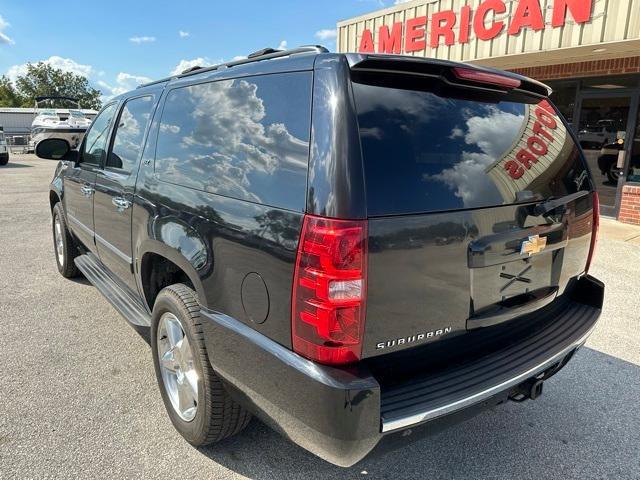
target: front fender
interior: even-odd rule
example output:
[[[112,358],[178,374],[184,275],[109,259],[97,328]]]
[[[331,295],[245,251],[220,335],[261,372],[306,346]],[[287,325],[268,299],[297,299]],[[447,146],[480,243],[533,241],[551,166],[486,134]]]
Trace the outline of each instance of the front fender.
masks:
[[[63,174],[68,166],[64,162],[60,161],[57,166],[52,180],[49,187],[50,193],[50,205],[52,209],[55,203],[54,201],[53,196],[54,194],[61,203],[63,201],[64,193],[64,189]]]

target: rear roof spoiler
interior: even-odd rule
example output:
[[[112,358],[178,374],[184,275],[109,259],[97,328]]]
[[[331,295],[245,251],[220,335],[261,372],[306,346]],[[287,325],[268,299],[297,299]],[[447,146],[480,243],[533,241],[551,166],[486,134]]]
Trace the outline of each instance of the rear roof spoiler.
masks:
[[[539,97],[547,97],[551,95],[552,89],[543,83],[515,73],[476,65],[435,59],[396,55],[374,54],[346,54],[347,58],[352,71],[365,72],[392,73],[440,78],[451,84],[470,87],[486,88],[488,84],[493,86],[495,90],[518,90]],[[517,87],[504,86],[510,82],[493,83],[485,80],[473,80],[473,74],[468,79],[454,73],[462,70],[477,73],[480,79],[483,73],[487,78],[500,77],[513,80],[514,85],[519,82]]]

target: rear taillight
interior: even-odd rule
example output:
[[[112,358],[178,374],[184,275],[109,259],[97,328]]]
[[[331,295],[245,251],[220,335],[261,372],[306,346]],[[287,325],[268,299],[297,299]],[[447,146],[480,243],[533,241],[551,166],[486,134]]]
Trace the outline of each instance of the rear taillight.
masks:
[[[600,213],[599,200],[598,193],[594,191],[593,194],[593,217],[592,234],[590,248],[585,269],[585,273],[588,273],[593,259],[597,243],[598,231],[599,231]]]
[[[296,261],[292,297],[292,340],[294,352],[318,362],[332,365],[343,364],[360,360],[365,313],[367,252],[367,220],[353,221],[330,219],[306,215],[303,224]]]
[[[455,76],[459,79],[505,87],[510,88],[518,88],[521,84],[521,80],[489,72],[485,72],[480,70],[458,67],[452,69]]]

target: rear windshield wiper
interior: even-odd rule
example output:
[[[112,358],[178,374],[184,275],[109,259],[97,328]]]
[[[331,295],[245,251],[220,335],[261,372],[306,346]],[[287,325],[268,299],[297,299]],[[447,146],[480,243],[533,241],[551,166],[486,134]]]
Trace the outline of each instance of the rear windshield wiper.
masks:
[[[546,215],[555,210],[561,207],[566,207],[566,204],[579,199],[585,196],[590,194],[592,192],[586,191],[581,191],[559,198],[552,198],[543,202],[536,204],[533,210],[534,215],[538,216],[542,216]]]

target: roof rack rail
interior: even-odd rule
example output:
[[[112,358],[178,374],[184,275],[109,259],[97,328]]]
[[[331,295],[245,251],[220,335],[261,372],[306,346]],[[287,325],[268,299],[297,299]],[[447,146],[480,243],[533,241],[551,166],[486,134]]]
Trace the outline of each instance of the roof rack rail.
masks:
[[[247,58],[255,58],[268,54],[279,52],[280,50],[268,47],[251,53],[247,55]]]
[[[187,68],[180,73],[181,75],[184,74],[192,72],[204,68],[204,67],[198,65]]]
[[[300,47],[289,49],[281,50],[270,48],[265,48],[249,54],[246,58],[223,63],[207,67],[200,67],[198,66],[190,68],[177,75],[174,75],[140,85],[136,88],[141,88],[168,81],[173,79],[180,78],[209,71],[213,71],[222,68],[228,68],[249,63],[265,60],[290,56],[298,54],[315,52],[316,53],[327,53],[330,51],[321,45],[306,45]]]

